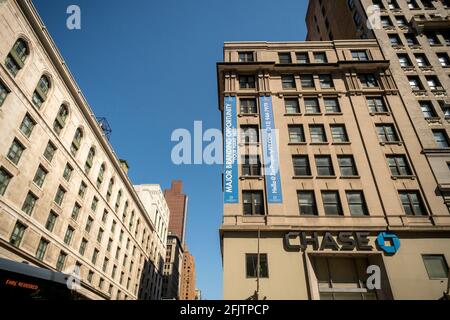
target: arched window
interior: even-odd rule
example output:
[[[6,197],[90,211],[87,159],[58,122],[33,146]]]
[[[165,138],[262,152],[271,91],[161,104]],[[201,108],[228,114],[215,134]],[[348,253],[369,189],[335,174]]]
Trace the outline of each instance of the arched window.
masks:
[[[82,128],[78,128],[75,133],[71,146],[71,152],[74,157],[77,153],[81,146],[81,142],[83,137],[83,133],[81,129]]]
[[[104,174],[106,169],[106,165],[105,164],[101,164],[103,165],[100,168],[99,173],[97,179],[97,188],[100,188],[101,184],[102,185],[104,177]]]
[[[23,68],[25,61],[29,54],[29,49],[27,43],[22,39],[18,39],[14,45],[10,52],[7,56],[5,63],[7,69],[15,76],[16,76],[19,70]]]
[[[114,184],[114,180],[115,179],[111,178],[108,186],[106,198],[107,198],[107,201],[110,201],[112,194]]]
[[[95,155],[95,149],[92,147],[89,151],[85,164],[85,173],[88,174],[92,168]]]
[[[40,79],[36,88],[33,94],[32,100],[35,106],[35,107],[39,109],[45,101],[46,101],[48,92],[50,88],[50,82],[47,76],[43,75]]]
[[[121,200],[122,195],[122,191],[120,190],[118,193],[116,202],[115,207],[116,213],[119,208]]]
[[[59,135],[63,128],[65,127],[69,111],[68,107],[66,105],[62,105],[59,110],[56,118],[54,122],[53,127],[54,131]]]

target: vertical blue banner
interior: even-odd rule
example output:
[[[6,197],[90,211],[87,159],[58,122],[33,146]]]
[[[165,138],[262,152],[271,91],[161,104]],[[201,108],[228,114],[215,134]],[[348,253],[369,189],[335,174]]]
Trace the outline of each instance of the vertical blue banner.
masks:
[[[272,97],[261,96],[260,100],[262,131],[262,136],[264,159],[265,177],[267,193],[268,203],[282,203],[283,199],[281,186],[281,182],[279,166],[279,158],[277,140],[277,131],[275,130],[273,110],[272,101]]]
[[[237,110],[236,97],[225,97],[224,110],[224,180],[224,203],[235,204],[239,202],[238,191],[238,159],[237,114]]]

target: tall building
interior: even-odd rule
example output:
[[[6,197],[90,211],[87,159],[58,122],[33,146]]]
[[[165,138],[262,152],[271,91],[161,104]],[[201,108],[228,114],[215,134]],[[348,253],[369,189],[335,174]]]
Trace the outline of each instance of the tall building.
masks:
[[[220,229],[225,299],[439,299],[446,290],[450,253],[450,214],[440,191],[441,183],[422,145],[423,138],[409,112],[413,106],[405,100],[402,93],[406,86],[397,80],[395,63],[382,50],[376,39],[296,42],[232,42],[224,44],[224,61],[217,64],[220,111],[224,122],[224,202],[223,223]],[[428,145],[437,150],[432,134]],[[337,19],[340,26],[349,24]]]
[[[152,244],[157,236],[155,226],[133,187],[127,175],[128,165],[118,159],[49,34],[30,0],[13,0],[0,2],[1,29],[0,39],[0,257],[45,269],[67,273],[79,268],[81,272],[81,287],[78,292],[80,297],[91,299],[152,299],[157,297],[155,285],[149,277],[157,262]]]
[[[185,250],[183,258],[183,264],[181,281],[180,300],[196,300],[196,280],[195,261],[193,257],[188,250]]]
[[[162,296],[162,285],[164,266],[164,262],[166,255],[166,246],[170,213],[169,209],[162,191],[160,185],[139,185],[134,187],[146,211],[149,215],[152,223],[155,227],[155,236],[152,240],[151,248],[153,248],[153,252],[151,254],[155,262],[155,269],[150,272],[150,274],[151,283],[157,284],[152,287],[154,296],[159,300]]]
[[[187,219],[188,197],[184,194],[182,189],[183,185],[182,181],[173,181],[172,184],[171,189],[167,189],[163,192],[170,210],[170,214],[169,231],[173,235],[178,236],[183,245],[185,241],[185,234]]]
[[[422,150],[431,166],[438,185],[436,192],[444,197],[446,204],[450,207],[450,143],[449,139],[450,127],[449,121],[450,117],[450,57],[450,4],[448,0],[441,1],[423,0],[344,0],[328,1],[310,0],[307,14],[308,40],[354,39],[359,38],[376,38],[387,60],[391,61],[390,68],[409,115],[419,138]]]
[[[184,248],[179,239],[177,235],[173,235],[169,232],[167,239],[167,247],[163,275],[162,298],[166,300],[176,300],[180,299],[181,282],[183,263]]]

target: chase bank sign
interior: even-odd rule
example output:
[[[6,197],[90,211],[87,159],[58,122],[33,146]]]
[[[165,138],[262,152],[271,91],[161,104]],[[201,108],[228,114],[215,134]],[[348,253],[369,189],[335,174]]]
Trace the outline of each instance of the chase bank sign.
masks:
[[[319,236],[319,232],[314,231],[310,232],[304,231],[298,232],[290,232],[285,235],[284,240],[285,249],[289,251],[303,251],[310,247],[315,251],[322,251],[326,250],[339,251],[351,251],[355,250],[362,251],[373,251],[375,248],[388,254],[393,255],[400,249],[400,240],[396,234],[389,232],[380,232],[376,237],[375,241],[371,240],[369,232],[323,232],[323,235]]]

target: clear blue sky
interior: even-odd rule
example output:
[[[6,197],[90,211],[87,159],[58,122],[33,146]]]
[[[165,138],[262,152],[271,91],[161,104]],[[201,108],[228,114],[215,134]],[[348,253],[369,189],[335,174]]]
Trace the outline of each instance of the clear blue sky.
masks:
[[[209,0],[130,0],[126,1],[110,0],[34,0],[37,9],[96,115],[106,117],[113,129],[111,142],[119,157],[127,159],[130,165],[130,178],[134,184],[151,183],[161,184],[163,188],[169,187],[172,179],[183,179],[189,200],[187,243],[196,259],[197,285],[201,290],[205,299],[222,299],[222,268],[218,229],[222,220],[221,166],[174,166],[171,161],[171,150],[174,144],[170,140],[173,129],[186,128],[192,132],[195,120],[203,120],[203,128],[220,128],[220,116],[217,103],[216,62],[222,59],[223,41],[300,41],[305,39],[305,28],[306,0],[229,0],[225,1]],[[82,30],[72,32],[66,28],[66,8],[72,4],[80,5],[82,14]]]

